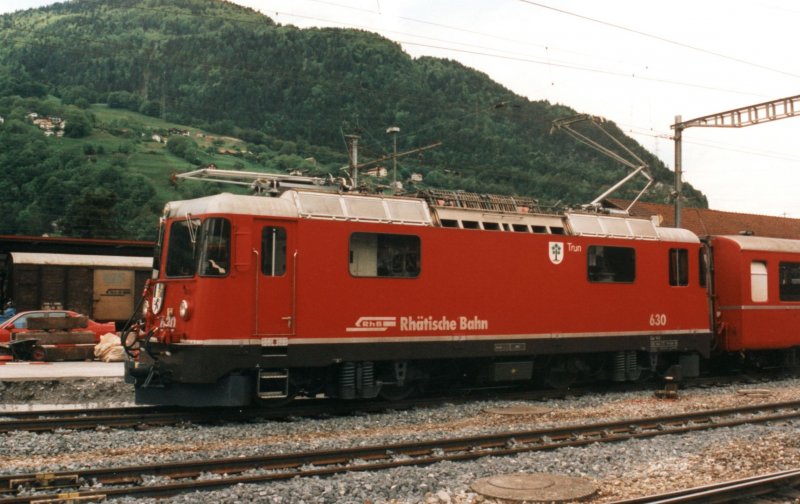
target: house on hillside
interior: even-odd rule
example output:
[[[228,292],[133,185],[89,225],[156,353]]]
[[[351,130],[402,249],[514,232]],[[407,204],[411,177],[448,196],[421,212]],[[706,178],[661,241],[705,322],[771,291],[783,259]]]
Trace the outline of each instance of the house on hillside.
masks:
[[[730,212],[698,208],[685,208],[681,208],[681,227],[690,230],[699,236],[716,235],[734,235],[739,234],[778,238],[800,239],[800,219]],[[657,219],[662,227],[673,227],[675,223],[674,214],[674,206],[670,205],[638,201],[630,210],[630,215]],[[603,201],[603,206],[608,209],[623,210],[630,206],[630,201],[616,198],[609,198]]]
[[[386,177],[388,174],[388,170],[384,167],[375,167],[364,172],[365,175],[368,176],[380,178]]]
[[[45,136],[52,136],[61,137],[64,135],[64,131],[66,124],[65,120],[57,116],[39,116],[39,114],[35,112],[31,112],[25,117],[38,127],[44,132]]]

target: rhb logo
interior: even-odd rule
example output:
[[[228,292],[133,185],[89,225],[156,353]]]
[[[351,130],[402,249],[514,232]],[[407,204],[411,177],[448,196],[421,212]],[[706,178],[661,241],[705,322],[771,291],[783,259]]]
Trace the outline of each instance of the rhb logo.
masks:
[[[383,332],[392,327],[396,327],[397,323],[397,317],[360,317],[356,322],[354,326],[346,328],[346,332],[363,332],[374,331]]]

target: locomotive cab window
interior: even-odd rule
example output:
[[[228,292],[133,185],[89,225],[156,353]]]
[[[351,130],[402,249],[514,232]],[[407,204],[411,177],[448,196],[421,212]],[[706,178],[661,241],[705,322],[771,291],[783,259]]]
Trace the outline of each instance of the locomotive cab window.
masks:
[[[230,256],[230,224],[227,219],[219,218],[208,218],[202,223],[200,234],[200,240],[201,244],[199,266],[199,275],[204,276],[225,276],[229,272]]]
[[[182,277],[190,277],[195,274],[196,266],[196,250],[197,232],[200,225],[200,219],[192,219],[188,216],[183,220],[175,221],[171,224],[170,229],[167,254],[166,276],[171,278]]]
[[[285,274],[286,270],[286,258],[287,238],[286,229],[283,227],[265,227],[262,231],[261,264],[261,270],[264,275],[271,276],[281,276]]]
[[[688,249],[669,249],[669,285],[674,286],[687,286],[689,281],[688,266]]]
[[[607,283],[632,283],[635,279],[635,249],[627,247],[589,246],[587,256],[588,278],[590,282]]]
[[[781,301],[800,301],[800,263],[781,262],[779,265],[779,276],[780,288],[779,292]]]
[[[350,236],[349,267],[350,272],[353,276],[364,277],[418,277],[420,269],[420,240],[418,236],[369,233],[355,233]]]

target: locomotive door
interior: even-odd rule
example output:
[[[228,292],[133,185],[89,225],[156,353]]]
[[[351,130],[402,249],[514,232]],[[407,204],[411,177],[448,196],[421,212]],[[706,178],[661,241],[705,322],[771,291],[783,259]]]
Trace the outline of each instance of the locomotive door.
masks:
[[[260,242],[256,251],[259,264],[257,269],[256,294],[256,337],[288,337],[294,333],[294,300],[295,248],[294,223],[258,221]]]

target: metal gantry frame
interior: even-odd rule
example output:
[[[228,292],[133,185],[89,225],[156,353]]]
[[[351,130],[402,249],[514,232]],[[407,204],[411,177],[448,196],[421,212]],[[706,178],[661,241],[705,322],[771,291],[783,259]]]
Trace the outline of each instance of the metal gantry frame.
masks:
[[[800,116],[800,95],[788,97],[708,115],[684,121],[679,114],[675,118],[675,123],[670,127],[676,131],[674,137],[675,147],[675,227],[681,227],[682,166],[682,130],[693,127],[739,128],[791,117]]]

